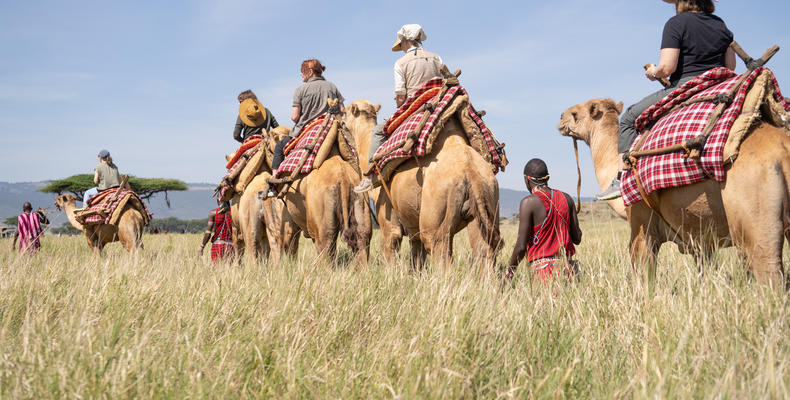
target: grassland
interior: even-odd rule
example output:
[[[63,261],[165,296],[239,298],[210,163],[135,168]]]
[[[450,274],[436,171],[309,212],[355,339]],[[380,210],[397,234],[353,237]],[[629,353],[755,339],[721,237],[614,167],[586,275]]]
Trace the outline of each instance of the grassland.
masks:
[[[513,283],[476,275],[465,235],[457,237],[455,269],[431,268],[421,273],[410,273],[405,258],[391,266],[374,257],[369,269],[317,265],[313,248],[304,238],[299,258],[280,265],[213,265],[197,256],[198,235],[145,236],[146,251],[134,259],[113,244],[102,259],[93,258],[82,237],[45,237],[42,251],[32,259],[10,252],[10,240],[0,240],[0,397],[5,398],[188,398],[264,397],[269,398],[553,398],[557,397],[614,398],[790,398],[790,296],[753,284],[731,250],[721,251],[701,278],[691,258],[679,255],[673,246],[664,246],[656,291],[650,297],[630,268],[626,251],[627,227],[604,209],[588,208],[583,218],[584,239],[578,256],[584,267],[579,282],[555,282],[547,286],[531,281],[523,265]],[[516,226],[508,220],[501,225],[507,242],[499,261],[504,264],[515,240]],[[375,255],[379,246],[376,232],[372,246]]]

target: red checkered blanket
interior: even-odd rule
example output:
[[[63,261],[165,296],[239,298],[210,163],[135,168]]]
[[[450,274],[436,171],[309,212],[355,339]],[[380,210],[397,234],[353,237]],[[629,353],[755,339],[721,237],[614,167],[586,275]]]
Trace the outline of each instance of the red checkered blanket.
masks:
[[[689,99],[725,93],[737,84],[739,77],[726,68],[717,68],[708,71],[681,86],[645,111],[638,117],[635,126],[640,131],[654,123],[648,137],[640,150],[651,150],[682,143],[701,134],[717,104],[709,101],[694,103],[663,117],[659,117],[679,104]],[[723,162],[723,152],[730,129],[741,111],[744,101],[753,81],[765,68],[759,68],[752,72],[736,94],[732,103],[721,115],[708,138],[701,156],[699,167],[694,160],[685,157],[683,152],[644,157],[638,160],[636,169],[646,194],[656,190],[692,184],[706,180],[709,175],[718,181],[725,181],[725,172]],[[642,200],[633,171],[629,170],[623,175],[621,187],[624,204],[628,206]],[[777,98],[782,99],[774,77]],[[635,140],[632,152],[642,136]]]
[[[241,164],[242,156],[246,155],[246,159],[250,159],[260,148],[258,145],[261,141],[263,139],[261,135],[251,135],[250,137],[246,138],[239,148],[227,162],[226,167],[228,170],[225,177],[231,176]]]
[[[468,95],[466,89],[459,84],[448,88],[438,102],[421,130],[417,135],[416,145],[407,152],[402,149],[409,135],[418,128],[425,112],[415,112],[399,124],[397,128],[389,135],[387,139],[376,152],[374,157],[381,157],[377,162],[378,170],[383,170],[386,164],[395,160],[408,158],[414,156],[425,156],[429,137],[439,119],[448,106],[459,96]],[[465,108],[474,123],[481,132],[495,170],[504,170],[505,163],[501,153],[501,147],[470,102]],[[411,105],[425,93],[443,85],[443,81],[440,77],[428,81],[403,104],[385,123],[385,133],[393,121],[399,120],[403,114],[409,112]]]
[[[131,203],[132,207],[137,208],[143,215],[146,226],[152,217],[145,204],[139,196],[134,191],[123,189],[114,201],[109,201],[115,194],[116,188],[103,191],[102,194],[107,193],[103,196],[106,201],[102,201],[97,204],[91,205],[86,213],[101,211],[101,213],[87,216],[84,220],[83,224],[89,224],[102,223],[106,224],[117,223],[120,216],[115,213],[120,211],[119,206],[124,206]]]
[[[329,113],[324,113],[316,118],[316,123],[311,122],[307,124],[305,130],[300,133],[299,137],[291,141],[296,141],[295,145],[287,145],[292,148],[274,175],[276,179],[286,174],[291,173],[297,168],[303,156],[307,157],[300,171],[303,175],[312,171],[315,159],[334,122],[337,120],[337,116]],[[348,136],[344,129],[338,129],[338,135],[337,140],[346,140],[353,154],[356,158],[356,151],[353,145],[354,142]]]

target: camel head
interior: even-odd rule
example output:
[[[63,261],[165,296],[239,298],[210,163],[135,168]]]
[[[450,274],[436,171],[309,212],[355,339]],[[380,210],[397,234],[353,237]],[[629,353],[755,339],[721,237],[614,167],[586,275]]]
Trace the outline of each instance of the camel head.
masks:
[[[366,100],[356,100],[348,107],[346,109],[344,117],[344,121],[348,124],[356,121],[361,118],[376,123],[378,112],[382,105],[375,105]]]
[[[55,206],[58,211],[64,210],[69,205],[75,206],[76,202],[76,197],[72,194],[68,193],[64,194],[58,196],[55,200]]]
[[[569,108],[562,113],[558,127],[560,134],[582,140],[589,145],[591,134],[596,131],[600,124],[613,124],[617,127],[619,114],[622,112],[623,104],[622,102],[616,104],[612,99],[594,99],[581,104],[576,105]]]

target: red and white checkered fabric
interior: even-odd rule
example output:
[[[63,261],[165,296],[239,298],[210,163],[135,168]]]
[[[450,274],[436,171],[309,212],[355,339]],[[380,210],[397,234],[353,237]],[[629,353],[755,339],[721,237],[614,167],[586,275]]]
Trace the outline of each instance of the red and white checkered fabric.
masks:
[[[321,123],[314,124],[308,131],[301,133],[295,146],[290,152],[274,174],[274,177],[280,177],[287,173],[291,173],[297,168],[300,161],[304,154],[308,152],[307,158],[300,171],[303,175],[312,171],[316,155],[324,141],[334,122],[338,117],[333,114],[325,113],[316,118],[329,118],[329,120]],[[338,140],[341,140],[340,135],[350,144],[350,147],[356,158],[356,151],[351,140],[347,136],[343,129],[339,129],[338,134]],[[315,140],[314,147],[310,150],[304,148]]]
[[[383,169],[385,165],[393,160],[407,158],[414,156],[420,157],[426,154],[427,141],[433,129],[436,122],[449,104],[459,95],[468,95],[466,89],[459,84],[448,88],[427,120],[423,128],[417,136],[417,143],[408,153],[400,149],[410,134],[418,127],[423,116],[423,112],[416,112],[407,119],[393,132],[376,152],[374,157],[383,154],[388,154],[377,162],[378,169]],[[487,127],[478,113],[470,103],[467,109],[471,117],[481,131],[490,154],[496,171],[504,168],[503,161],[492,133]],[[393,120],[408,109],[411,103],[426,91],[442,84],[442,79],[436,78],[427,82],[396,111],[385,124],[385,128]]]
[[[85,218],[84,224],[103,223],[108,224],[115,210],[121,202],[126,196],[134,196],[139,202],[143,206],[144,210],[147,215],[149,221],[152,217],[152,215],[147,209],[147,207],[140,197],[134,191],[123,189],[121,192],[113,202],[104,201],[98,204],[91,205],[89,209],[92,210],[106,210],[106,218],[99,214],[95,214]],[[109,189],[107,190],[114,191],[118,189]],[[113,193],[108,196],[114,196],[114,193]]]
[[[640,158],[637,163],[637,170],[646,195],[656,190],[692,184],[708,179],[706,172],[718,181],[724,181],[723,152],[730,129],[741,111],[744,101],[753,81],[765,68],[759,68],[751,73],[735,96],[733,102],[721,115],[708,138],[700,159],[701,169],[694,160],[683,158],[684,152],[678,152]],[[716,106],[716,102],[699,102],[683,108],[661,118],[654,124],[647,139],[640,150],[651,150],[682,143],[701,134]],[[643,130],[652,123],[665,112],[688,99],[723,94],[735,86],[740,76],[725,68],[717,68],[708,71],[681,86],[642,113],[637,120],[635,126],[639,130]],[[621,189],[624,204],[628,206],[642,200],[633,171],[633,169],[625,172],[622,178]],[[781,100],[777,82],[773,77],[777,97]],[[631,150],[634,150],[641,137],[637,137]]]

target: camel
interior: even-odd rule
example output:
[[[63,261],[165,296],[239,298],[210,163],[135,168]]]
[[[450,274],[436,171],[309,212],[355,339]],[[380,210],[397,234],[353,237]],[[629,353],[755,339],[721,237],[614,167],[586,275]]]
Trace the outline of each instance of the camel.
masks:
[[[234,203],[235,211],[231,211],[234,224],[238,224],[239,233],[235,242],[238,249],[242,249],[248,262],[254,262],[260,256],[271,256],[273,264],[279,264],[281,257],[281,251],[286,251],[291,256],[295,256],[298,250],[298,235],[297,228],[290,219],[290,215],[284,212],[284,207],[282,201],[278,199],[269,199],[262,201],[258,198],[259,191],[264,193],[269,189],[266,180],[271,174],[263,171],[254,178]]]
[[[224,200],[231,200],[231,213],[233,224],[233,240],[236,253],[236,259],[240,260],[243,253],[248,262],[254,262],[261,256],[271,256],[274,264],[279,264],[283,250],[290,256],[295,256],[298,250],[298,228],[290,218],[289,214],[285,212],[282,201],[278,199],[269,199],[262,201],[257,197],[259,192],[265,193],[268,189],[267,178],[271,176],[272,153],[268,150],[265,155],[265,161],[259,169],[256,175],[241,194],[230,190]],[[269,139],[275,143],[286,136],[290,130],[287,126],[281,126],[269,132]]]
[[[354,139],[359,157],[360,168],[364,172],[368,166],[372,128],[377,124],[377,115],[381,106],[373,104],[366,100],[355,100],[346,110],[344,117],[344,123]],[[403,234],[403,229],[396,216],[390,209],[388,215],[377,219],[382,236],[382,245],[384,258],[389,264],[393,261],[395,256],[400,250]],[[379,206],[378,200],[381,188],[376,188],[368,192],[369,196],[377,206],[377,214],[384,212],[383,205]]]
[[[383,187],[389,191],[380,192],[376,204],[378,220],[382,228],[382,240],[385,255],[389,261],[395,252],[393,244],[400,241],[400,231],[386,227],[403,227],[410,240],[412,268],[421,269],[429,252],[435,265],[448,265],[452,262],[453,236],[466,227],[474,253],[481,262],[480,267],[482,271],[492,271],[501,242],[499,230],[499,198],[498,183],[490,164],[468,144],[465,134],[457,117],[453,115],[447,122],[435,140],[432,153],[417,160],[411,159],[400,165]],[[369,141],[371,123],[375,123],[375,115],[371,122],[370,103],[365,101],[356,101],[350,106],[344,121],[357,139],[366,134]],[[368,122],[359,122],[362,117]]]
[[[94,251],[97,255],[101,255],[103,249],[106,244],[117,241],[120,241],[124,248],[131,253],[143,248],[142,235],[144,224],[144,219],[141,213],[130,205],[126,205],[123,210],[117,226],[110,224],[92,224],[84,226],[75,219],[74,212],[76,208],[76,197],[72,194],[64,194],[58,196],[55,201],[56,208],[65,212],[70,223],[77,229],[85,233],[88,244]]]
[[[629,250],[633,266],[647,265],[648,281],[653,283],[656,273],[656,256],[662,243],[675,241],[683,253],[691,252],[698,257],[707,255],[716,249],[734,244],[739,250],[745,264],[758,282],[773,285],[780,285],[786,280],[781,257],[784,239],[790,239],[790,137],[784,129],[762,122],[755,126],[741,144],[738,159],[728,168],[726,182],[720,183],[712,179],[690,185],[656,191],[648,195],[660,214],[653,211],[643,200],[625,209],[631,231]],[[622,103],[616,104],[610,99],[594,99],[585,103],[573,106],[562,113],[558,128],[561,134],[581,140],[590,146],[597,178],[602,189],[612,180],[618,169],[617,146],[618,117],[622,109]]]

